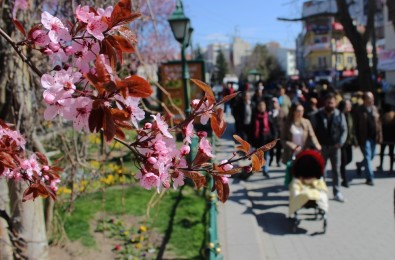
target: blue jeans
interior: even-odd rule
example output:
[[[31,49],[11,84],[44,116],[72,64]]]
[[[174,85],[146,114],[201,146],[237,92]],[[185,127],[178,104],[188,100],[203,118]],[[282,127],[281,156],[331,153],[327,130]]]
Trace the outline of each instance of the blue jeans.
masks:
[[[367,139],[363,145],[360,148],[363,154],[364,158],[361,164],[365,166],[366,179],[369,181],[372,181],[374,177],[373,167],[371,162],[375,154],[375,150],[376,144],[374,140],[372,139]]]
[[[266,162],[264,166],[262,168],[263,171],[267,173],[268,173],[269,168],[270,152],[271,151],[265,151],[264,154],[264,158]]]
[[[321,153],[323,157],[325,162],[325,163],[324,167],[329,159],[331,164],[332,170],[332,179],[333,193],[335,197],[340,191],[339,182],[339,175],[341,163],[341,149],[333,146],[327,146],[323,145],[322,147],[322,151]]]

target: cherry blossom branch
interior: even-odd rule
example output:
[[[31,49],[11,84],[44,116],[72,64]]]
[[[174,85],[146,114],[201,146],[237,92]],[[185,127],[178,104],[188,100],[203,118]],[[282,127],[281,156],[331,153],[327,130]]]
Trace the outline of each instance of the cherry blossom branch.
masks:
[[[22,60],[24,62],[41,78],[43,74],[26,56],[22,53],[20,49],[17,45],[11,38],[4,30],[0,28],[0,34],[13,48],[17,53]]]

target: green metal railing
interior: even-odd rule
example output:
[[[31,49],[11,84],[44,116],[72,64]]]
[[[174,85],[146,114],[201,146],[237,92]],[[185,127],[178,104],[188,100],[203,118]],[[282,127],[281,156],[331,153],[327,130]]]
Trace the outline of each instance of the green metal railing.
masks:
[[[214,260],[220,260],[224,258],[221,253],[221,249],[218,236],[218,232],[217,217],[218,213],[217,204],[218,200],[217,199],[217,195],[215,192],[211,192],[211,188],[214,184],[212,176],[208,175],[206,180],[208,185],[208,191],[206,196],[208,212],[209,212],[209,223],[207,231],[207,238],[205,255],[207,259]],[[198,139],[196,136],[192,138],[191,151],[191,157],[193,158],[196,156],[198,147]],[[215,152],[216,137],[213,134],[212,141],[213,152]]]
[[[218,216],[217,202],[218,202],[216,193],[210,190],[207,196],[207,205],[209,209],[209,223],[208,232],[207,253],[208,259],[213,260],[217,259],[219,260],[224,258],[221,253],[221,249],[219,241],[218,235],[217,214]],[[207,176],[208,187],[211,187],[215,184],[211,175]],[[213,133],[212,140],[212,146],[215,153],[216,142],[216,138]]]

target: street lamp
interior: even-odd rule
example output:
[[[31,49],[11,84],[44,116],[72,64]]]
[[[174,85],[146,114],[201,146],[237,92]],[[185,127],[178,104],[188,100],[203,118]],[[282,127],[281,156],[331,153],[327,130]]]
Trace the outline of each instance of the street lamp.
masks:
[[[190,82],[189,84],[190,76],[188,66],[186,60],[186,49],[191,43],[191,37],[193,30],[190,24],[190,19],[184,15],[183,5],[181,0],[177,0],[176,5],[176,9],[173,13],[169,18],[168,21],[172,30],[173,34],[175,38],[181,45],[181,53],[182,73],[182,77],[184,92],[185,111],[187,117],[190,113]]]

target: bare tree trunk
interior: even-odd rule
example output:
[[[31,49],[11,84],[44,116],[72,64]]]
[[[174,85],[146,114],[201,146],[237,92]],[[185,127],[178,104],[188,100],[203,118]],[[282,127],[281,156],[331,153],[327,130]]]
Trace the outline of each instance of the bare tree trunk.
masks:
[[[0,58],[1,63],[7,65],[0,68],[0,87],[5,88],[7,95],[0,109],[8,111],[5,113],[1,113],[8,122],[14,123],[17,129],[25,136],[27,143],[26,149],[31,149],[33,142],[32,137],[35,131],[35,125],[38,121],[34,108],[36,102],[34,94],[34,82],[31,76],[31,72],[4,40],[0,39]],[[27,187],[25,183],[19,182],[9,182],[10,212],[12,227],[15,232],[11,233],[11,238],[14,248],[14,258],[21,259],[47,259],[48,251],[48,245],[45,227],[43,205],[41,199],[37,199],[33,202],[22,202],[23,192]],[[0,7],[0,25],[13,39],[18,33],[12,24],[10,7],[12,8],[14,1],[6,1]],[[34,21],[30,17],[35,7],[33,1],[30,1],[32,10],[27,10],[21,21],[28,29]],[[28,54],[27,49],[24,54]]]
[[[389,20],[392,21],[394,30],[395,30],[395,1],[391,0],[387,0],[388,15]]]
[[[375,4],[375,0],[368,0],[368,9],[369,11],[364,33],[360,33],[357,29],[357,27],[353,24],[353,20],[350,14],[349,9],[349,5],[346,0],[336,0],[337,4],[338,12],[337,17],[339,21],[343,26],[346,35],[353,47],[356,58],[358,73],[358,78],[360,90],[365,91],[372,91],[374,88],[374,84],[372,78],[372,72],[370,66],[366,46],[367,48],[367,43],[370,38],[373,28],[374,24]]]
[[[8,230],[8,224],[6,220],[2,218],[0,218],[0,259],[3,260],[11,260],[13,256],[13,252]],[[9,206],[8,187],[6,182],[5,179],[0,179],[0,210],[5,210],[6,213],[9,214]]]

